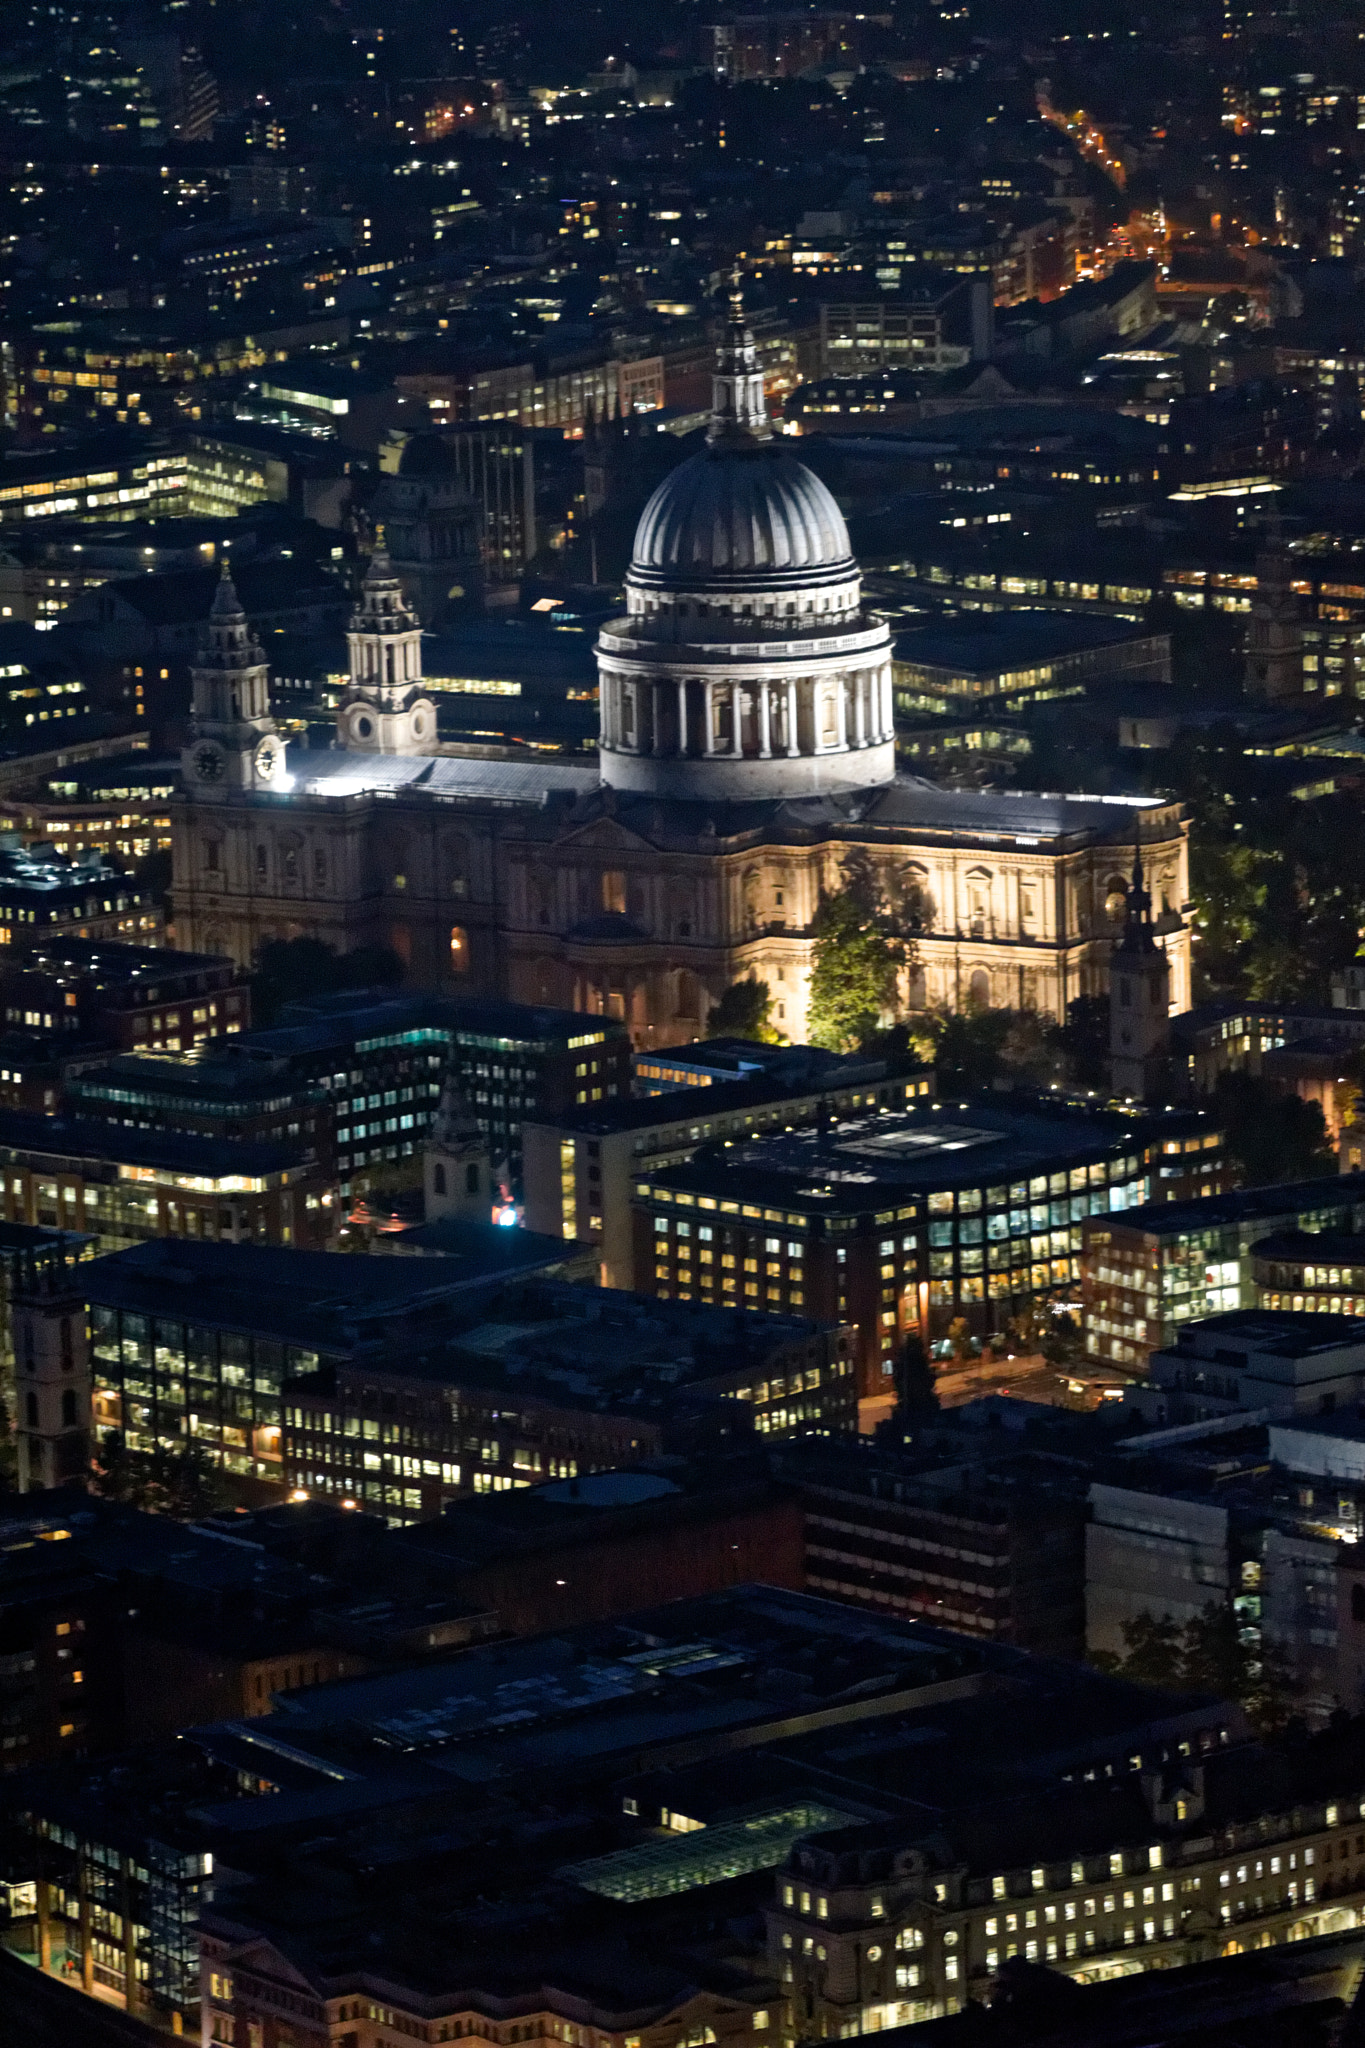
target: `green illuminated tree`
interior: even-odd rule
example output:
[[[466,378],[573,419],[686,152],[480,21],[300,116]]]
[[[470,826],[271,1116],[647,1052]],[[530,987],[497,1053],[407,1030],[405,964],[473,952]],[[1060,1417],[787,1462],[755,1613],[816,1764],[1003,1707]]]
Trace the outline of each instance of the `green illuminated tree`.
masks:
[[[705,1035],[710,1039],[734,1037],[768,1044],[779,1043],[782,1035],[773,1027],[771,1020],[772,1001],[769,984],[752,976],[730,983],[709,1013]]]
[[[867,854],[859,849],[845,859],[840,888],[822,898],[813,922],[814,942],[807,1036],[812,1044],[841,1052],[861,1047],[894,1018],[899,1005],[899,975],[915,959],[917,935],[926,922],[922,900],[909,890],[898,899],[889,894]]]

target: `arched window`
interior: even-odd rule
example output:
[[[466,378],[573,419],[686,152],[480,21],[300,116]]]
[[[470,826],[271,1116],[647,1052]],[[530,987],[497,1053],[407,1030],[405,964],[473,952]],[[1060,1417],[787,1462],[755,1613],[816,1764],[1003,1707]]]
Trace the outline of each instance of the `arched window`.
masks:
[[[462,974],[468,971],[469,963],[469,953],[468,936],[465,928],[458,926],[452,927],[450,935],[450,953],[451,973]]]
[[[436,1163],[433,1168],[433,1191],[437,1196],[444,1197],[447,1193],[446,1174],[444,1164]]]
[[[480,1185],[480,1171],[478,1161],[468,1163],[466,1170],[466,1192],[471,1195],[478,1195]]]
[[[28,1428],[37,1429],[39,1425],[38,1399],[35,1391],[29,1390],[26,1396],[26,1414]]]
[[[77,1423],[76,1400],[75,1390],[68,1388],[63,1392],[61,1405],[62,1421],[62,1426],[69,1429],[75,1428]]]
[[[984,968],[979,968],[971,974],[969,989],[970,1002],[977,1008],[985,1009],[990,1007],[991,997],[991,983],[989,974]]]

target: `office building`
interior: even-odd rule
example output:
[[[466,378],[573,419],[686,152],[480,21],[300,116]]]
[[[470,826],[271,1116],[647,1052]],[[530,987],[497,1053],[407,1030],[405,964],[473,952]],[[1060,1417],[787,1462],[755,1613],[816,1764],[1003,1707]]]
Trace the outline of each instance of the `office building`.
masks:
[[[1166,1142],[1189,1143],[1190,1117],[1179,1118],[1173,1140],[1161,1115],[1138,1117],[1068,1110],[1044,1101],[1022,1107],[980,1098],[958,1105],[936,1102],[897,1112],[865,1100],[846,1117],[760,1132],[681,1165],[641,1160],[633,1176],[635,1285],[666,1297],[792,1309],[856,1325],[860,1394],[871,1396],[887,1390],[893,1356],[909,1333],[937,1343],[959,1317],[981,1336],[999,1329],[1034,1300],[1075,1288],[1081,1273],[1082,1234],[1087,1222],[1146,1205],[1159,1180]],[[1194,1143],[1219,1142],[1212,1127],[1194,1132]]]
[[[724,1079],[724,1069],[703,1068],[704,1048],[689,1046],[675,1053],[649,1056],[643,1078],[652,1087],[659,1076],[668,1084],[658,1092],[613,1104],[579,1107],[555,1121],[529,1118],[523,1133],[526,1218],[529,1227],[594,1245],[600,1253],[603,1286],[639,1287],[632,1209],[636,1180],[644,1166],[678,1163],[702,1147],[810,1121],[824,1102],[835,1113],[902,1108],[933,1096],[933,1075],[924,1069],[899,1077],[881,1061],[837,1058],[809,1048],[772,1049],[771,1059],[756,1045],[735,1079]],[[683,1096],[671,1078],[677,1073],[714,1073],[703,1097]]]
[[[20,944],[52,935],[130,942],[144,947],[160,945],[164,924],[164,909],[151,888],[108,864],[96,853],[67,860],[50,847],[23,847],[16,834],[5,834],[0,842],[0,945]]]
[[[356,1501],[395,1521],[425,1519],[461,1495],[508,1492],[554,1478],[569,1482],[655,1457],[808,1432],[855,1433],[858,1419],[849,1330],[799,1314],[748,1315],[697,1304],[665,1303],[546,1280],[488,1289],[426,1347],[393,1343],[383,1352],[336,1357],[293,1388],[284,1412],[284,1482],[292,1491]],[[543,1269],[557,1260],[558,1240],[532,1239]],[[515,1253],[517,1234],[488,1227],[496,1249]]]
[[[1081,1280],[1087,1354],[1134,1376],[1142,1374],[1151,1351],[1169,1346],[1181,1322],[1257,1305],[1259,1300],[1252,1248],[1263,1238],[1284,1231],[1352,1232],[1365,1226],[1365,1174],[1349,1173],[1317,1180],[1235,1191],[1195,1202],[1179,1200],[1106,1219],[1097,1216],[1084,1225],[1081,1253]]]
[[[4,1186],[4,1220],[86,1233],[106,1252],[158,1237],[304,1246],[321,1243],[332,1229],[332,1190],[323,1173],[297,1142],[223,1144],[210,1138],[16,1111],[0,1111],[0,1172]]]
[[[54,1034],[58,1052],[63,1041],[83,1047],[101,1043],[127,1051],[181,1052],[200,1047],[209,1039],[241,1032],[250,1025],[250,986],[231,960],[53,932],[31,943],[16,938],[0,960],[0,1002],[5,1024],[12,1029]]]
[[[609,1101],[630,1093],[630,1039],[616,1021],[516,1004],[370,989],[289,1004],[276,1026],[252,1031],[234,1048],[216,1048],[226,1078],[230,1066],[247,1077],[242,1086],[264,1086],[268,1074],[278,1092],[302,1104],[320,1095],[328,1105],[335,1132],[335,1168],[344,1194],[399,1180],[417,1180],[415,1162],[447,1077],[454,1081],[485,1134],[492,1160],[515,1180],[520,1173],[522,1123],[540,1113],[556,1114],[579,1102]],[[175,1086],[188,1101],[207,1063],[201,1060]]]
[[[1085,692],[1096,685],[1136,682],[1170,683],[1170,636],[1110,620],[1101,622],[1053,614],[973,613],[926,624],[897,638],[893,651],[893,680],[897,716],[954,708],[978,708],[984,699],[1012,711]]]
[[[743,1442],[810,1429],[853,1431],[857,1423],[847,1332],[802,1316],[761,1317],[635,1300],[532,1277],[555,1274],[565,1261],[562,1242],[487,1225],[463,1225],[446,1252],[416,1260],[291,1253],[188,1241],[138,1247],[81,1271],[92,1331],[91,1369],[97,1430],[122,1429],[131,1449],[179,1448],[192,1440],[224,1474],[286,1492],[352,1502],[399,1522],[430,1517],[450,1499],[583,1475],[706,1443]]]
[[[773,1477],[762,1457],[741,1453],[728,1457],[668,1457],[655,1468],[648,1464],[452,1501],[439,1516],[405,1530],[396,1547],[426,1571],[439,1563],[451,1596],[500,1632],[532,1634],[619,1615],[646,1601],[689,1598],[756,1581],[800,1591],[804,1584],[801,1505],[794,1485]]]
[[[1354,1410],[1365,1391],[1365,1317],[1254,1308],[1213,1315],[1181,1326],[1171,1346],[1151,1353],[1143,1385],[1131,1389],[1127,1398],[1134,1411],[1155,1426],[1181,1425],[1240,1413],[1264,1418]]]
[[[1081,1658],[1085,1649],[1084,1556],[1086,1505],[1082,1465],[993,1443],[975,1447],[958,1435],[935,1453],[923,1449],[929,1426],[916,1426],[913,1452],[846,1438],[780,1447],[775,1468],[798,1495],[804,1531],[804,1587],[809,1592],[1045,1655]]]
[[[1274,1233],[1252,1245],[1250,1257],[1255,1306],[1269,1310],[1328,1314],[1349,1317],[1365,1316],[1365,1237],[1328,1229],[1321,1231],[1292,1230]]]

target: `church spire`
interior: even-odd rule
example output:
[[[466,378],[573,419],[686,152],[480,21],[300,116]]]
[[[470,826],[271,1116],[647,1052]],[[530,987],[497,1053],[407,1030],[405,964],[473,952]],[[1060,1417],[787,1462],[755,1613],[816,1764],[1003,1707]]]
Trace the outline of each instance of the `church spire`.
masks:
[[[737,265],[731,276],[728,319],[725,334],[718,349],[713,384],[713,408],[707,437],[710,442],[740,439],[767,440],[771,435],[761,370],[752,333],[745,323],[740,273]]]
[[[1134,856],[1129,889],[1126,895],[1124,926],[1115,950],[1125,955],[1151,954],[1158,950],[1152,919],[1152,898],[1144,883],[1140,831],[1140,826],[1135,834]]]

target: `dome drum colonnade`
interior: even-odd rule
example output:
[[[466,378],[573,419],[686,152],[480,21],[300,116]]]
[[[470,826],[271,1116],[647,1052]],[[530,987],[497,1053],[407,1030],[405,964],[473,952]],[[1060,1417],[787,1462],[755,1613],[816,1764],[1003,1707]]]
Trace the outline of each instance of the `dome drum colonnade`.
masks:
[[[880,786],[895,776],[889,630],[861,610],[861,582],[842,515],[824,483],[771,435],[754,345],[736,298],[718,366],[707,447],[664,480],[640,518],[626,581],[627,612],[602,629],[597,646],[602,780],[622,790],[684,800],[784,799]]]

